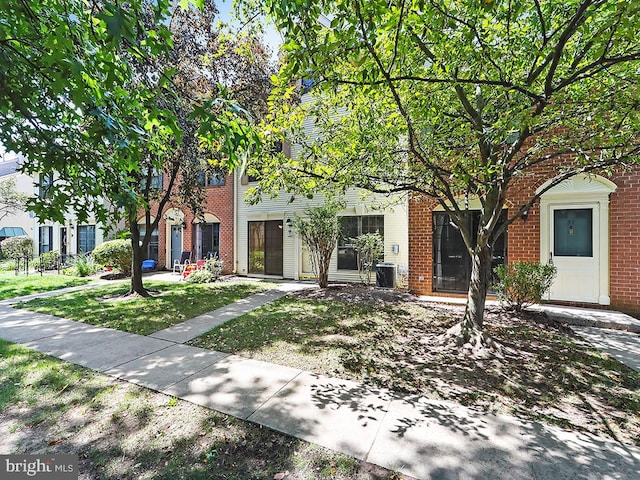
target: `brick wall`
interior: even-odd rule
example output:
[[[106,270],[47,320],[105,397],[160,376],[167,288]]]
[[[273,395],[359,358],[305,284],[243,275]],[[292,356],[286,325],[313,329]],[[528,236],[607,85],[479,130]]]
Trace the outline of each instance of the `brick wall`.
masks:
[[[225,185],[219,186],[203,187],[205,192],[205,198],[203,206],[203,212],[213,215],[220,220],[220,257],[224,263],[224,274],[231,273],[234,264],[233,255],[234,221],[233,175],[227,175]],[[177,205],[169,203],[165,209],[165,212],[174,207],[183,212],[186,226],[183,230],[183,249],[193,251],[193,237],[195,229],[193,222],[195,217],[191,212]],[[165,220],[162,216],[158,226],[159,244],[159,254],[158,264],[162,267],[166,265],[167,228]]]
[[[617,190],[610,196],[610,286],[611,308],[634,313],[640,313],[640,166],[631,171],[617,173],[609,177],[617,186]],[[414,198],[409,203],[409,287],[415,293],[425,295],[439,295],[432,291],[432,257],[433,253],[432,236],[432,211],[436,205],[432,200],[425,198]],[[530,210],[526,220],[518,219],[509,227],[507,253],[509,261],[523,260],[540,261],[540,216],[539,205],[537,204]],[[513,183],[507,202],[508,209],[515,209],[526,203],[540,185],[556,175],[554,166],[547,166]]]

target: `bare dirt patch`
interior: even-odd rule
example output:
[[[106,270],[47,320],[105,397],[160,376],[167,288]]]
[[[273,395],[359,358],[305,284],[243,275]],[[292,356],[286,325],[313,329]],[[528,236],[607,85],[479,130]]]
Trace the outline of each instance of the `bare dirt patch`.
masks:
[[[495,307],[488,308],[485,315],[486,332],[501,345],[500,354],[481,358],[470,358],[467,352],[450,343],[442,343],[442,335],[462,318],[465,306],[427,303],[403,291],[355,285],[340,285],[322,290],[305,291],[294,294],[299,299],[326,302],[342,302],[347,313],[352,305],[370,305],[383,320],[370,321],[368,333],[349,343],[348,349],[340,355],[340,368],[320,373],[335,374],[402,392],[425,395],[435,399],[449,400],[486,411],[499,412],[553,424],[570,429],[589,432],[629,444],[640,445],[640,375],[603,352],[599,351],[574,333],[567,325],[549,319],[543,314],[524,312],[518,314]],[[332,332],[328,331],[324,334],[329,338]]]
[[[418,298],[402,289],[390,289],[358,284],[331,284],[327,289],[316,289],[302,290],[291,295],[296,297],[317,300],[353,302],[361,302],[387,304],[395,304],[405,302],[416,302]]]

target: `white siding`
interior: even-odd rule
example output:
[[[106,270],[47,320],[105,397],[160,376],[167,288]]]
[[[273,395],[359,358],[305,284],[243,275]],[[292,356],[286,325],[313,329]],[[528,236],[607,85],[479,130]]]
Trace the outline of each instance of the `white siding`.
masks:
[[[0,223],[0,228],[5,227],[22,227],[29,237],[33,238],[34,219],[28,212],[24,211],[9,215],[7,215]],[[33,181],[31,177],[20,173],[14,173],[16,174],[7,175],[0,177],[0,181],[3,181],[13,179],[16,186],[16,191],[30,195],[33,195]]]
[[[254,206],[244,202],[245,194],[252,185],[241,185],[240,178],[236,175],[235,179],[236,183],[236,261],[235,270],[237,274],[248,275],[248,221],[282,220],[284,224],[288,218],[294,219],[294,214],[303,217],[305,208],[319,205],[324,201],[320,195],[311,200],[298,196],[293,202],[290,194],[282,194],[277,198],[262,197],[262,201]],[[362,191],[353,189],[348,191],[344,197],[346,208],[338,215],[384,215],[384,261],[396,264],[406,270],[408,263],[408,211],[406,199],[397,200],[393,206],[382,211],[374,208],[378,205],[389,204],[389,198],[379,195],[370,195],[364,196]],[[287,226],[283,226],[283,277],[289,279],[299,279],[302,268],[302,241],[294,231],[289,237]],[[342,281],[355,282],[359,281],[358,270],[337,270],[337,247],[331,259],[329,277],[330,281]],[[313,118],[304,119],[303,128],[311,138],[315,138],[320,132],[315,128]],[[299,146],[293,145],[290,153],[294,158],[299,152]],[[311,95],[305,94],[302,99],[304,103],[313,101]],[[398,254],[393,253],[393,245],[398,245]]]
[[[235,272],[240,275],[248,275],[248,222],[253,221],[280,220],[284,222],[295,215],[304,216],[304,208],[320,205],[323,201],[322,197],[318,196],[311,200],[298,196],[292,203],[290,194],[283,194],[275,199],[263,197],[261,202],[255,205],[250,205],[244,202],[245,193],[251,185],[244,185],[236,177],[237,185],[236,194],[238,196],[236,219],[237,250]],[[375,205],[389,202],[387,197],[369,195],[364,201],[361,192],[354,189],[347,192],[345,197],[346,207],[339,215],[384,215],[384,260],[404,267],[408,266],[408,214],[406,201],[400,200],[394,206],[383,211],[375,209]],[[302,268],[302,241],[293,230],[290,237],[285,224],[283,230],[283,277],[289,279],[299,279]],[[337,254],[334,249],[329,275],[330,281],[341,281],[358,282],[359,278],[357,271],[337,270]],[[399,247],[398,255],[393,253],[393,244]]]

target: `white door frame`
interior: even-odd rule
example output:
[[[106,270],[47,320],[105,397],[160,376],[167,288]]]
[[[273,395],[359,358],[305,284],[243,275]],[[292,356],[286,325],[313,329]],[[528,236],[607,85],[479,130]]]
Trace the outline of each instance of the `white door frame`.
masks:
[[[173,267],[171,260],[172,239],[171,236],[172,226],[181,224],[184,222],[185,216],[183,212],[176,208],[171,208],[164,214],[165,224],[165,267],[170,271]],[[183,230],[181,240],[181,251],[184,250],[184,228]]]
[[[553,250],[551,236],[552,232],[551,223],[553,219],[552,210],[558,208],[577,208],[581,207],[594,209],[594,232],[598,235],[593,244],[594,254],[597,258],[597,271],[592,274],[597,276],[598,289],[597,302],[602,305],[610,305],[609,276],[609,246],[610,242],[609,225],[609,195],[616,190],[617,186],[606,178],[596,175],[577,175],[560,183],[543,194],[540,199],[540,260],[543,264],[549,261],[549,255]],[[553,180],[549,180],[536,191],[541,191]]]

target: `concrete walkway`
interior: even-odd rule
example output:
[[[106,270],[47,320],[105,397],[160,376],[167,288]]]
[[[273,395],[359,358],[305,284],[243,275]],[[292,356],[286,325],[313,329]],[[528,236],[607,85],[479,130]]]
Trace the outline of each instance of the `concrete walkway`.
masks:
[[[305,371],[184,345],[183,341],[202,329],[231,316],[231,309],[223,309],[191,321],[191,327],[181,330],[168,329],[150,336],[135,335],[0,305],[0,337],[77,364],[265,426],[397,471],[403,474],[425,479],[636,479],[640,470],[640,448],[624,445],[601,438],[500,415],[493,415],[449,403],[396,395],[386,390],[313,374]],[[288,284],[281,284],[278,290],[250,298],[244,306],[237,307],[239,312],[285,293]]]

